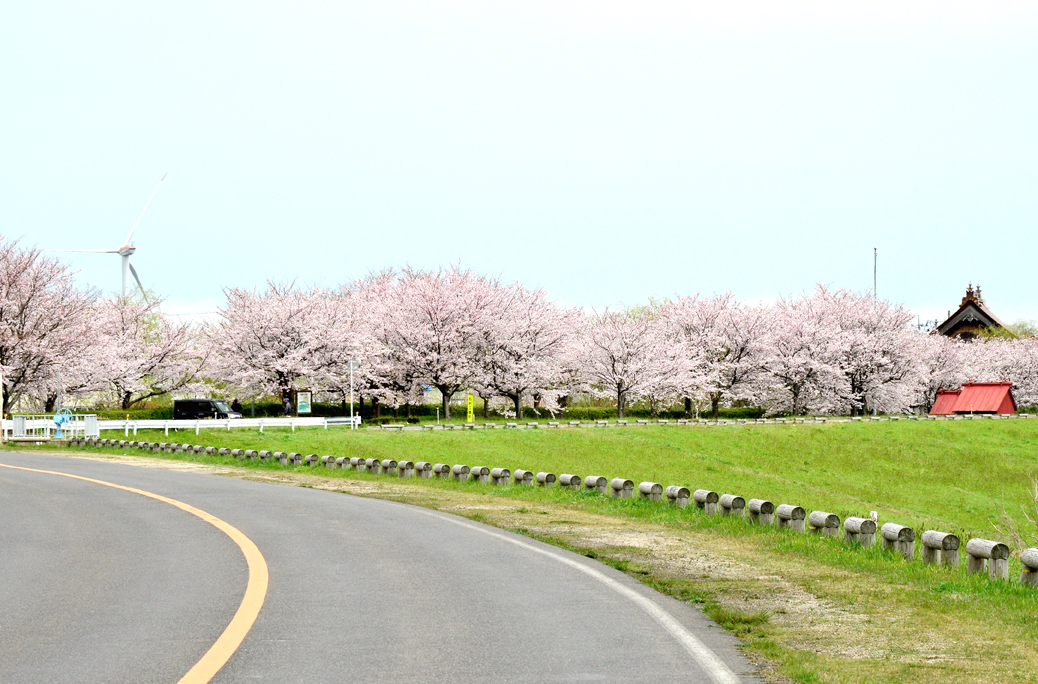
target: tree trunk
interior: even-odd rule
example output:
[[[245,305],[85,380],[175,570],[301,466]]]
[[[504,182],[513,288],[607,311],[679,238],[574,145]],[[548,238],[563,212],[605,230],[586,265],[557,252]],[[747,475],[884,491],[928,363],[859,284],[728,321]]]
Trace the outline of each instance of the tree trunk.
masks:
[[[341,408],[343,416],[348,416],[347,409],[346,393],[342,392]]]
[[[514,406],[516,414],[516,420],[518,421],[522,419],[522,395],[518,393],[511,396]]]
[[[374,411],[374,417],[377,419],[381,417],[380,414],[381,404],[379,399],[376,397],[372,400]]]
[[[719,406],[720,396],[717,394],[713,394],[711,398],[712,418],[717,419],[719,415]]]
[[[483,396],[483,394],[480,394],[480,397],[483,403],[482,412],[482,416],[484,420],[488,420],[488,406],[489,402],[488,398]]]
[[[692,401],[690,397],[684,397],[684,411],[686,416],[690,416],[692,412]]]
[[[394,419],[398,419],[399,417],[399,404],[398,404],[394,406]]]
[[[617,390],[617,402],[618,418],[625,418],[624,396],[624,392],[618,385]]]
[[[46,397],[44,407],[44,413],[49,413],[53,412],[56,404],[57,399],[57,395],[50,395]]]
[[[450,420],[450,398],[454,392],[448,392],[448,388],[445,386],[438,386],[437,388],[441,393],[441,405],[443,412],[444,420]]]
[[[409,402],[405,402],[405,408],[406,416],[407,420],[412,418],[412,414],[411,405]]]

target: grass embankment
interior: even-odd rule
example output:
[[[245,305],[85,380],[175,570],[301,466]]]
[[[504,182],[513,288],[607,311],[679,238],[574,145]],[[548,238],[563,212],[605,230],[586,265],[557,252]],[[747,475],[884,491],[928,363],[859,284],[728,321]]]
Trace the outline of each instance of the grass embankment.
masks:
[[[1038,681],[1038,592],[1019,585],[1019,562],[1012,562],[1010,583],[965,576],[964,567],[948,569],[907,562],[879,548],[846,548],[841,541],[748,526],[743,520],[716,517],[639,500],[617,500],[593,493],[428,481],[388,482],[388,478],[326,469],[292,468],[335,488],[397,499],[457,512],[594,555],[675,596],[704,604],[708,613],[747,642],[747,651],[778,665],[779,672],[798,681]],[[403,432],[324,430],[182,434],[167,441],[336,455],[436,461],[601,475],[705,488],[834,512],[843,517],[879,511],[880,523],[892,520],[916,528],[956,532],[964,540],[976,536],[1011,542],[992,527],[1005,507],[1024,528],[1020,505],[1027,503],[1028,475],[1038,471],[1038,421],[977,421],[969,422],[682,427],[676,426],[495,431]],[[257,475],[280,477],[288,469],[276,463],[177,456],[193,461],[240,465]]]

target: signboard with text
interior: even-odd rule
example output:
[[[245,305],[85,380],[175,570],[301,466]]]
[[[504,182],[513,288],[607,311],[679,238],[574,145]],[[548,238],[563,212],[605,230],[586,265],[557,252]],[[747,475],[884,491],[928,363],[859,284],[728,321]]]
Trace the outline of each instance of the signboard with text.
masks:
[[[474,405],[473,397],[470,393],[467,397],[467,422],[471,423],[474,422],[474,413],[473,409]]]
[[[308,391],[301,391],[297,393],[297,412],[300,414],[310,414],[311,410],[312,392]]]

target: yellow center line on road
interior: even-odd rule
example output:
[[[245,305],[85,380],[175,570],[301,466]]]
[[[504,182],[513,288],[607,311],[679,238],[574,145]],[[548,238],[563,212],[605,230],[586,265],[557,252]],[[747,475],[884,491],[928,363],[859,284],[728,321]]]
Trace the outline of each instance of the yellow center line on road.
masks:
[[[98,484],[134,493],[172,505],[194,515],[219,529],[238,545],[246,560],[249,572],[249,578],[241,604],[225,630],[203,657],[179,680],[177,684],[207,684],[231,657],[252,627],[263,605],[269,582],[268,568],[262,554],[253,542],[235,527],[208,513],[183,502],[150,492],[109,482],[56,471],[44,470],[1,464],[0,467],[38,473],[56,475]]]

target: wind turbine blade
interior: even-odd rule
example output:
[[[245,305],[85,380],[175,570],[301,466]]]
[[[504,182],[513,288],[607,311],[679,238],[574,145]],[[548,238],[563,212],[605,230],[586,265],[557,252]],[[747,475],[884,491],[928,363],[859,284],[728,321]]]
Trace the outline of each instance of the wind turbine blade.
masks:
[[[85,250],[74,250],[52,249],[46,251],[53,252],[64,252],[93,253],[117,253],[121,250],[117,248],[115,249]]]
[[[129,245],[133,234],[136,228],[146,211],[152,200],[168,173],[162,177],[162,178],[149,198],[141,214],[131,229],[123,245]]]
[[[150,302],[138,276],[136,271],[133,266],[131,261],[127,261],[130,271],[138,285],[146,302]]]

